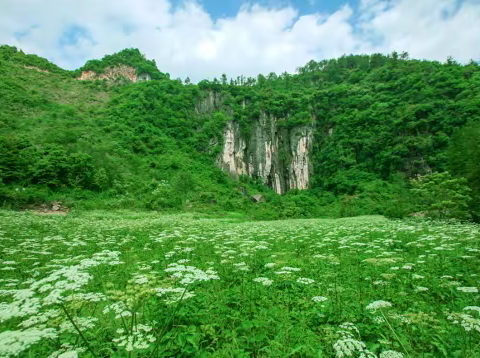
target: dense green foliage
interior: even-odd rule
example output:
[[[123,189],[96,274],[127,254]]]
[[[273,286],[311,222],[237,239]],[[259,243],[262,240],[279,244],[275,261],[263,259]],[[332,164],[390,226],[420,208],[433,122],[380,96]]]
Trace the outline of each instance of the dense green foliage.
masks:
[[[335,60],[311,61],[294,75],[288,73],[228,80],[225,75],[219,80],[203,81],[196,85],[169,79],[169,75],[159,72],[154,61],[146,60],[137,49],[127,49],[99,60],[93,60],[77,71],[65,71],[36,56],[26,55],[12,47],[2,46],[0,50],[0,175],[3,183],[0,191],[2,204],[19,206],[44,200],[63,199],[74,205],[88,207],[131,207],[155,209],[198,209],[247,212],[257,218],[302,217],[340,215],[380,214],[401,217],[420,209],[411,190],[409,179],[419,175],[448,170],[457,178],[465,177],[472,190],[471,211],[478,211],[480,194],[478,166],[478,125],[480,118],[480,67],[476,62],[461,66],[451,60],[444,63],[408,59],[408,54],[345,56]],[[275,121],[280,129],[307,125],[314,127],[313,170],[311,190],[303,192],[294,191],[279,197],[255,179],[247,179],[241,184],[234,182],[216,168],[215,159],[221,147],[223,127],[228,120],[236,120],[247,139],[253,122],[261,116]],[[136,68],[137,74],[148,73],[153,81],[119,85],[112,81],[78,81],[74,78],[83,70],[101,71],[122,64]],[[262,192],[268,202],[254,206],[238,189],[239,185],[246,187],[249,194]],[[202,108],[202,101],[213,94],[217,100],[212,108]],[[28,64],[49,71],[45,73],[25,68]]]
[[[480,214],[480,128],[480,120],[475,122],[473,121],[464,127],[458,129],[454,135],[448,153],[450,171],[457,176],[466,178],[468,182],[469,186],[472,190],[474,214],[478,221]]]
[[[407,357],[450,358],[478,357],[480,343],[480,309],[478,305],[480,229],[478,225],[417,220],[396,221],[378,217],[250,222],[230,216],[222,219],[205,218],[198,214],[164,215],[153,212],[109,211],[71,212],[67,217],[0,211],[0,245],[2,278],[0,282],[0,357],[77,357],[130,357],[338,357],[399,358]]]
[[[45,70],[54,73],[64,75],[71,75],[70,71],[65,70],[61,68],[50,62],[46,59],[33,54],[26,54],[19,50],[15,47],[6,45],[0,45],[0,68],[4,65],[4,61],[13,62],[24,66],[28,66],[35,67],[41,70]]]
[[[469,187],[466,185],[467,181],[465,178],[457,179],[452,178],[447,171],[442,173],[434,173],[412,179],[412,190],[417,196],[421,207],[426,208],[425,214],[430,217],[438,219],[455,218],[460,219],[469,218],[468,205],[471,200]]]
[[[443,171],[447,166],[446,152],[451,134],[469,120],[480,118],[480,66],[475,62],[462,66],[450,60],[444,64],[430,61],[408,60],[406,54],[399,56],[395,53],[390,56],[375,55],[369,56],[345,56],[337,60],[311,62],[299,69],[297,75],[283,74],[277,77],[274,73],[266,77],[261,75],[256,79],[240,79],[228,87],[217,81],[199,83],[200,87],[223,91],[229,94],[227,104],[233,106],[237,120],[247,122],[264,112],[276,118],[287,127],[313,123],[316,129],[314,166],[316,186],[339,193],[353,193],[362,182],[377,179],[389,180],[399,171],[408,177],[427,173],[432,169]],[[244,110],[241,105],[244,100],[247,104]]]

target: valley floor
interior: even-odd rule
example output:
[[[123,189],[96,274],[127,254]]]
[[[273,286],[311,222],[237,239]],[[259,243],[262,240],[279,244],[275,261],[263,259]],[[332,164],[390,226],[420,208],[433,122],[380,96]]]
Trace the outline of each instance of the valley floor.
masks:
[[[479,257],[480,231],[478,225],[427,221],[393,221],[374,216],[332,220],[323,219],[250,222],[238,217],[210,218],[189,214],[171,215],[131,212],[72,212],[65,216],[45,216],[0,210],[0,357],[156,357],[160,356],[231,357],[480,357]]]

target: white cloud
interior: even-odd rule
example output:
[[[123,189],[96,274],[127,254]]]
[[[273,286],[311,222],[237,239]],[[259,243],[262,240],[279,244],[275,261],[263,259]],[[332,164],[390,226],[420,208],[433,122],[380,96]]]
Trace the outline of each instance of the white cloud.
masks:
[[[34,53],[51,59],[60,66],[71,69],[81,66],[85,61],[118,51],[126,47],[137,47],[150,58],[154,58],[161,71],[168,72],[174,77],[189,77],[196,81],[217,76],[224,72],[233,78],[238,75],[255,76],[259,73],[294,71],[296,67],[303,65],[310,60],[337,57],[343,54],[406,51],[413,57],[439,60],[443,61],[450,55],[462,62],[480,58],[480,1],[474,0],[362,0],[357,10],[347,5],[330,14],[314,13],[300,16],[293,6],[274,8],[254,5],[241,8],[236,16],[214,20],[198,3],[191,1],[173,9],[169,0],[84,0],[80,1],[68,0],[3,0],[0,16],[0,42],[16,46],[28,53]],[[77,43],[60,46],[59,41],[73,24],[86,29],[88,36],[79,35]]]

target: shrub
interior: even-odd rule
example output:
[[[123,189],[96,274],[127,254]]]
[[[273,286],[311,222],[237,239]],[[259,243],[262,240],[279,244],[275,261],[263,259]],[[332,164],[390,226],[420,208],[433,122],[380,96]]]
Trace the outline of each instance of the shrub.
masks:
[[[471,200],[470,194],[471,190],[467,185],[467,180],[464,178],[454,178],[447,172],[442,173],[435,173],[417,177],[411,181],[412,191],[418,195],[418,203],[420,210],[424,211],[428,217],[443,219],[449,218],[464,219],[470,219],[471,216],[468,210],[468,205]]]

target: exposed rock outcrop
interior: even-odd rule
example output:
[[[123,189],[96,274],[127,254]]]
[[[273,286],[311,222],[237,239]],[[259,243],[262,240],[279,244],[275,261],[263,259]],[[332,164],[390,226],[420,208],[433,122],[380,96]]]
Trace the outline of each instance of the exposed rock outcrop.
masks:
[[[248,136],[242,133],[239,124],[233,120],[227,122],[223,134],[223,147],[217,158],[217,165],[225,172],[238,179],[242,175],[261,180],[265,184],[274,189],[276,193],[282,194],[291,189],[308,189],[310,182],[310,176],[312,172],[312,166],[310,158],[313,136],[313,124],[300,126],[288,129],[278,123],[281,122],[276,118],[263,113],[259,119],[252,120]],[[222,96],[219,92],[209,91],[203,94],[202,98],[197,101],[195,109],[198,114],[212,113],[218,110],[225,110],[228,116],[233,114],[231,109],[224,105]],[[216,140],[211,140],[210,145],[215,146],[219,144]],[[247,106],[244,100],[242,107]]]
[[[149,74],[145,73],[138,75],[135,68],[123,65],[113,67],[108,67],[100,74],[90,70],[88,71],[83,71],[78,80],[95,80],[97,79],[101,80],[106,79],[112,81],[118,78],[124,78],[134,83],[143,81],[147,81],[151,79]]]
[[[257,179],[261,179],[263,183],[273,188],[277,194],[281,194],[291,189],[307,189],[310,183],[311,163],[309,156],[311,149],[313,132],[311,126],[301,126],[291,129],[279,128],[275,117],[268,117],[264,114],[260,119],[253,121],[251,133],[248,138],[244,138],[237,123],[233,121],[228,122],[224,131],[223,141],[223,149],[217,160],[218,165],[226,172],[237,178],[244,175]]]
[[[213,91],[209,91],[204,93],[204,97],[198,100],[195,107],[195,110],[197,114],[204,113],[210,113],[214,111],[220,107],[222,103],[222,98],[220,93]]]
[[[257,195],[252,195],[251,197],[251,201],[255,203],[265,202],[265,198],[260,194],[255,194]]]
[[[36,71],[45,73],[49,73],[49,71],[47,70],[41,69],[35,66],[24,66],[25,68],[30,69],[36,70]]]

